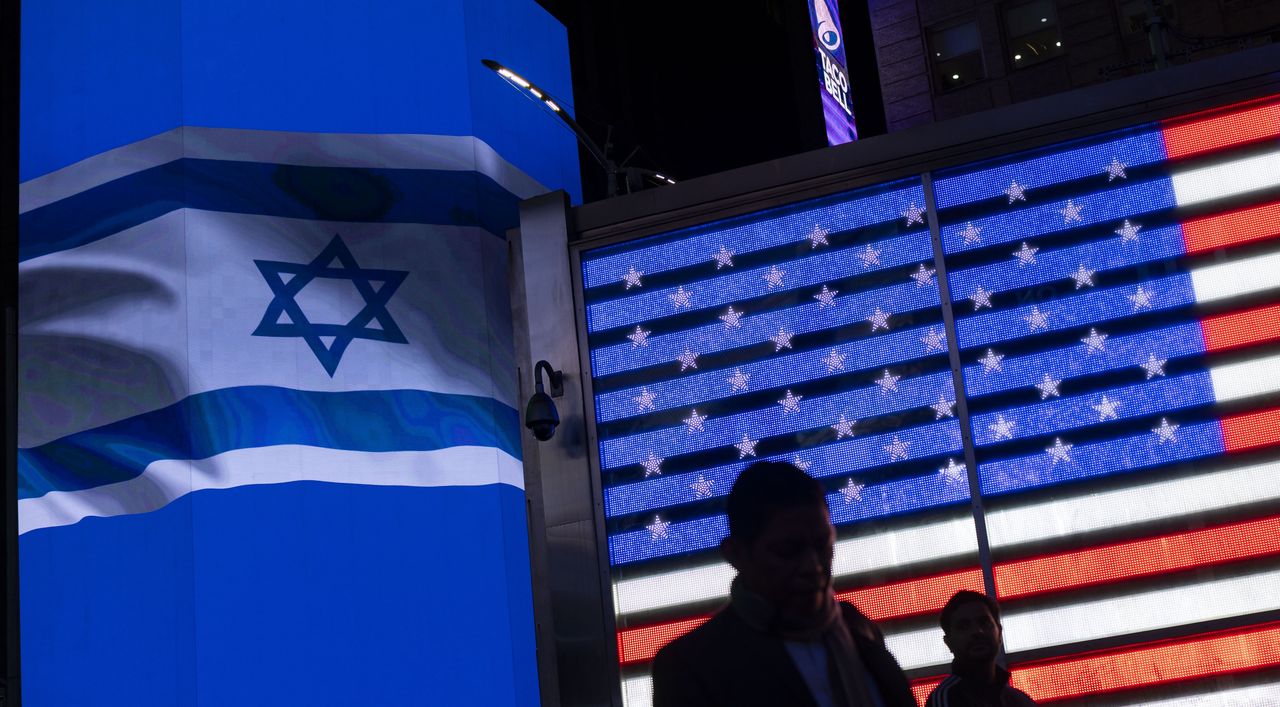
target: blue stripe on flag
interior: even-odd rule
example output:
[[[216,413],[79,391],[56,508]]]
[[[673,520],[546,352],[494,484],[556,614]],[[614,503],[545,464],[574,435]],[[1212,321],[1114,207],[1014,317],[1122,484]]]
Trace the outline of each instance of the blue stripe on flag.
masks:
[[[887,222],[905,223],[900,213],[912,203],[924,208],[923,187],[917,184],[828,205],[819,200],[819,205],[803,210],[780,215],[766,211],[750,214],[748,222],[730,226],[723,221],[715,223],[716,230],[706,232],[706,225],[666,234],[681,240],[675,248],[668,238],[656,245],[638,248],[633,244],[624,244],[616,248],[603,248],[592,252],[590,259],[583,261],[584,288],[619,283],[631,266],[644,273],[651,274],[703,263],[711,265],[713,255],[722,245],[738,254],[742,254],[790,243],[803,244],[817,225],[834,233]],[[917,226],[920,233],[927,235],[927,229]],[[903,185],[919,180],[904,180]]]
[[[1078,221],[1067,222],[1063,211],[1068,200],[1057,201],[975,219],[971,223],[980,230],[980,242],[965,245],[963,235],[970,222],[960,222],[942,226],[941,235],[947,253],[976,249],[994,244],[1019,241],[1049,235],[1060,237],[1068,235],[1074,230],[1097,224],[1114,223],[1118,226],[1123,219],[1174,207],[1177,203],[1171,180],[1166,177],[1148,182],[1132,184],[1072,197],[1073,204],[1081,208]]]
[[[1191,278],[1187,273],[1173,275],[1140,283],[1145,292],[1150,293],[1149,307],[1139,308],[1128,298],[1137,292],[1138,284],[1101,289],[1057,300],[963,318],[956,323],[961,348],[969,348],[1018,339],[1047,331],[1084,327],[1145,312],[1179,307],[1194,304],[1196,300]],[[1037,310],[1047,318],[1044,326],[1033,329],[1028,317],[1033,317]]]
[[[1115,405],[1113,419],[1140,417],[1189,407],[1213,404],[1215,400],[1210,374],[1205,371],[1172,378],[1159,378],[1139,384],[1092,391],[1086,395],[1053,399],[1041,403],[975,415],[972,424],[975,444],[982,446],[1000,442],[991,428],[1000,416],[1013,424],[1012,439],[1044,435],[1101,423],[1106,406],[1100,411],[1093,406],[1100,405],[1103,397]]]
[[[219,160],[181,159],[117,179],[19,216],[20,261],[91,243],[181,208],[348,222],[414,223],[481,227],[499,237],[518,223],[518,199],[486,175],[470,171],[301,166]]]
[[[1130,168],[1160,162],[1167,158],[1161,131],[1141,128],[1145,131],[1098,143],[1065,150],[1058,146],[1033,158],[1001,163],[996,166],[974,170],[973,166],[961,167],[962,174],[941,178],[935,181],[937,208],[942,209],[1004,195],[1013,180],[1026,189],[1026,199],[1033,204],[1036,200],[1035,189],[1067,181],[1094,176],[1103,184],[1107,181],[1107,166],[1114,158]]]
[[[32,448],[19,450],[18,498],[35,498],[53,491],[75,491],[131,479],[141,474],[151,462],[169,459],[202,459],[235,449],[291,444],[358,451],[424,451],[457,446],[491,446],[520,458],[519,419],[517,411],[490,398],[415,390],[316,392],[264,386],[245,386],[196,394],[167,407],[78,433]]]
[[[763,277],[771,268],[766,267],[730,272],[720,277],[686,283],[678,286],[691,293],[691,307],[677,310],[671,298],[678,287],[670,287],[637,293],[627,297],[590,304],[587,309],[588,330],[594,332],[654,319],[662,314],[674,314],[714,307],[723,307],[740,301],[746,296],[776,294],[791,292],[807,297],[834,280],[932,259],[932,248],[927,232],[922,231],[901,237],[855,246],[840,257],[831,257],[827,251],[815,256],[781,262],[775,265],[785,272],[784,287],[770,290]],[[878,251],[879,264],[865,267],[857,254],[864,252],[868,244]]]
[[[1157,434],[1150,432],[1095,443],[1074,445],[1068,453],[1070,460],[1056,462],[1047,451],[1021,457],[1001,459],[979,464],[979,475],[982,494],[992,495],[1004,494],[1133,471],[1225,453],[1221,424],[1216,421],[1182,426],[1176,430],[1176,442],[1162,442]],[[1063,438],[1063,444],[1069,444],[1071,440]]]

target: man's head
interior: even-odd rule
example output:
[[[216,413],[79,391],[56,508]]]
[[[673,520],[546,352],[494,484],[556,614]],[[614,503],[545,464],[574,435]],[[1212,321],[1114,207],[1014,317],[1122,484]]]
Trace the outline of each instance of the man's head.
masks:
[[[738,570],[740,579],[746,587],[769,601],[782,616],[792,619],[803,619],[823,609],[830,580],[835,531],[831,523],[823,485],[793,465],[779,462],[757,462],[744,469],[728,495],[727,510],[730,534],[721,545],[722,554]]]
[[[968,590],[960,590],[948,601],[941,612],[940,623],[944,633],[944,641],[958,662],[972,664],[993,664],[1001,644],[1001,627],[998,605],[986,595]]]

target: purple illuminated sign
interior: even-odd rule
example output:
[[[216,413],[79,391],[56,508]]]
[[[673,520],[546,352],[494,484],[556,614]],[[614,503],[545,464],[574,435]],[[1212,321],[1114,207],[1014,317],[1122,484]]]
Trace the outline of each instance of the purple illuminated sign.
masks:
[[[850,92],[850,86],[837,0],[808,0],[817,64],[822,89],[822,102],[829,145],[843,144],[858,139]]]

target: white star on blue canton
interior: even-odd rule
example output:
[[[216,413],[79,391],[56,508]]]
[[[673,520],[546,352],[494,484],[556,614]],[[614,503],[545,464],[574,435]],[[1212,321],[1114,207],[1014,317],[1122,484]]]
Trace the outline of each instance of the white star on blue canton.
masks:
[[[974,312],[984,307],[991,308],[992,306],[991,300],[992,292],[979,285],[976,291],[970,298],[974,303]]]
[[[696,499],[709,498],[712,496],[713,481],[707,480],[702,474],[699,474],[696,481],[689,486],[694,492]]]
[[[936,269],[926,268],[924,264],[921,264],[916,272],[911,274],[911,278],[916,281],[918,287],[933,286],[935,283],[934,275],[936,274]]]
[[[1026,201],[1025,192],[1025,187],[1017,183],[1014,179],[1004,193],[1008,198],[1008,204],[1011,204],[1015,201]]]
[[[1022,318],[1028,323],[1030,331],[1035,331],[1039,329],[1048,329],[1048,318],[1046,313],[1040,311],[1037,306],[1033,306],[1032,313]]]
[[[865,319],[872,324],[871,331],[873,332],[881,328],[889,330],[888,320],[892,313],[884,312],[878,305],[875,311]]]
[[[743,314],[734,310],[732,306],[730,306],[725,314],[718,318],[725,322],[725,329],[734,328],[740,328],[741,326],[740,320]]]
[[[669,536],[669,530],[670,522],[661,520],[660,516],[655,516],[654,522],[645,528],[650,531],[650,539],[654,541],[662,539],[667,539]]]
[[[1080,289],[1087,286],[1090,287],[1095,286],[1092,278],[1096,271],[1088,269],[1084,264],[1080,264],[1078,270],[1074,272],[1071,276],[1075,283],[1075,289]]]
[[[1077,222],[1082,222],[1081,213],[1084,207],[1076,204],[1069,198],[1065,207],[1060,212],[1064,217],[1064,223]]]
[[[623,274],[622,279],[625,283],[625,289],[629,290],[633,286],[638,287],[642,286],[641,278],[644,273],[636,269],[634,265],[629,268],[628,272]]]
[[[784,398],[778,400],[777,402],[782,406],[784,413],[794,413],[799,412],[799,402],[805,396],[799,396],[793,395],[792,391],[788,389]]]
[[[1153,292],[1144,288],[1142,285],[1139,285],[1135,293],[1126,297],[1133,305],[1133,311],[1137,311],[1141,309],[1152,309],[1153,306],[1152,301]]]
[[[1111,163],[1106,166],[1106,170],[1108,177],[1108,183],[1117,178],[1127,179],[1127,175],[1125,172],[1126,164],[1119,161],[1117,157],[1113,157]]]
[[[1156,434],[1160,444],[1171,443],[1178,443],[1175,432],[1181,425],[1174,423],[1170,423],[1167,418],[1161,418],[1161,425],[1151,430]]]
[[[779,351],[783,348],[791,349],[791,339],[795,335],[781,328],[778,333],[768,338],[775,344],[775,352]]]
[[[1070,462],[1071,458],[1069,454],[1074,445],[1070,444],[1064,444],[1060,438],[1055,438],[1054,445],[1045,449],[1052,459],[1052,464],[1056,466],[1059,462]]]
[[[638,405],[638,410],[642,412],[645,411],[652,411],[656,408],[654,403],[656,396],[646,388],[642,389],[641,394],[632,398]]]
[[[987,426],[992,433],[994,440],[1003,440],[1012,439],[1013,435],[1013,430],[1016,426],[1016,423],[1005,419],[1002,414],[998,414],[996,422]]]
[[[923,225],[925,212],[921,209],[913,202],[909,206],[905,211],[899,214],[907,219],[907,226],[917,223]]]
[[[837,440],[847,437],[853,437],[853,428],[857,420],[848,420],[844,415],[840,415],[838,422],[831,426],[837,433]]]
[[[902,441],[895,435],[891,444],[884,446],[885,451],[889,454],[890,462],[907,459],[909,455],[908,448],[912,443],[908,441]]]
[[[736,251],[728,249],[722,244],[719,250],[712,255],[716,265],[717,270],[727,266],[731,268],[734,264],[732,258]]]
[[[826,307],[835,305],[835,297],[839,291],[829,289],[827,285],[824,284],[821,291],[813,296],[814,299],[818,300],[820,309]]]
[[[1168,359],[1158,359],[1152,352],[1144,363],[1139,364],[1146,374],[1146,379],[1149,380],[1156,376],[1165,376],[1164,367]]]
[[[683,420],[689,433],[705,431],[704,424],[708,415],[699,415],[695,409],[692,409],[690,417]]]
[[[1005,356],[997,353],[992,349],[988,349],[985,356],[978,360],[984,366],[984,374],[988,374],[994,371],[998,372],[1002,371],[1002,361]]]
[[[850,504],[856,501],[861,501],[862,497],[861,493],[865,487],[865,485],[855,482],[851,477],[845,486],[840,488],[840,492],[842,495],[846,504]]]
[[[883,376],[875,381],[876,385],[880,386],[883,394],[887,394],[891,392],[898,392],[897,382],[901,379],[901,375],[892,375],[888,369],[885,369]]]
[[[871,244],[867,244],[865,250],[859,253],[857,257],[862,261],[862,265],[864,269],[868,268],[874,265],[880,265],[880,261],[879,257],[882,251],[874,249]]]
[[[786,273],[775,265],[772,265],[768,273],[766,273],[763,277],[767,284],[768,290],[783,285],[783,277]]]
[[[844,369],[844,362],[848,356],[844,354],[840,354],[834,347],[825,358],[820,361],[826,366],[828,372],[832,372]]]
[[[1139,232],[1143,226],[1136,224],[1131,224],[1127,218],[1123,223],[1122,227],[1113,232],[1122,237],[1122,243],[1137,242],[1139,239]]]
[[[661,466],[664,459],[656,456],[650,451],[647,457],[641,464],[645,471],[645,478],[655,475],[661,475]]]
[[[792,463],[798,468],[803,471],[807,471],[812,465],[812,461],[803,460],[799,455],[795,455]]]
[[[965,228],[960,232],[965,246],[981,242],[980,232],[984,229],[974,226],[972,222],[968,222]]]
[[[1045,373],[1041,382],[1034,386],[1040,391],[1040,396],[1042,400],[1052,397],[1060,397],[1059,388],[1061,381],[1060,379],[1054,379],[1050,374]]]
[[[944,417],[954,417],[954,408],[957,401],[950,401],[946,400],[945,396],[940,395],[939,400],[930,406],[935,412],[935,419],[941,419]]]
[[[965,480],[967,467],[963,464],[958,463],[954,458],[949,458],[946,466],[938,469],[938,473],[947,484],[955,484]]]
[[[750,374],[745,374],[739,369],[735,369],[734,373],[726,380],[731,386],[731,392],[744,391],[748,389],[748,383]]]
[[[756,457],[755,448],[759,441],[753,440],[746,434],[744,434],[741,442],[734,445],[738,450],[740,459],[750,456]]]
[[[814,229],[805,237],[811,242],[811,249],[815,249],[820,245],[829,245],[827,238],[830,232],[819,225],[815,225]]]
[[[930,327],[925,336],[921,338],[921,342],[925,345],[927,353],[938,352],[946,350],[946,338],[944,333],[940,332],[934,327]]]
[[[1095,328],[1091,328],[1087,337],[1080,339],[1087,346],[1087,353],[1091,354],[1105,352],[1105,342],[1109,335],[1107,334],[1098,332]]]
[[[633,348],[648,345],[647,338],[652,332],[648,330],[644,330],[639,326],[637,326],[634,332],[625,337],[632,341]]]
[[[1110,400],[1106,395],[1103,395],[1101,400],[1098,404],[1090,406],[1099,413],[1099,421],[1104,421],[1117,418],[1117,410],[1121,405],[1119,401]]]
[[[1035,254],[1041,249],[1037,247],[1031,247],[1028,243],[1024,241],[1019,250],[1013,252],[1013,256],[1018,260],[1020,266],[1024,267],[1028,265],[1035,265],[1037,261]]]
[[[679,286],[676,292],[668,295],[676,309],[687,308],[691,308],[691,292],[684,289],[683,286]]]
[[[677,361],[681,364],[681,371],[691,368],[697,369],[697,365],[696,362],[698,355],[689,349],[687,347],[684,352],[677,357]]]

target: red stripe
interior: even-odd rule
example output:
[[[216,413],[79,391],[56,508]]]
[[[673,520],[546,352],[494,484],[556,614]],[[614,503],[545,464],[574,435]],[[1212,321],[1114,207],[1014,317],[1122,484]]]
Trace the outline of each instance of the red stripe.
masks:
[[[1076,551],[998,564],[994,569],[998,592],[1002,600],[1019,599],[1055,591],[1074,590],[1106,583],[1280,554],[1280,515],[1253,520],[1118,543]]]
[[[1280,624],[1273,623],[1254,627],[1114,650],[1017,666],[1012,669],[1012,684],[1025,691],[1038,702],[1049,702],[1256,670],[1280,665]],[[914,681],[911,688],[922,705],[930,692],[941,680],[940,676]]]
[[[1271,517],[997,564],[994,569],[1001,600],[1013,600],[1052,592],[1067,591],[1107,583],[1280,554],[1280,515]],[[880,621],[936,613],[958,589],[982,590],[982,578],[978,569],[969,569],[838,593],[839,600],[852,602],[874,620]],[[627,665],[650,661],[661,647],[703,624],[710,617],[701,615],[687,620],[619,630],[617,638],[620,664]]]
[[[837,593],[837,600],[852,602],[876,622],[937,612],[955,592],[965,588],[981,592],[983,585],[980,569],[968,569]],[[627,665],[650,661],[662,647],[706,622],[711,617],[706,615],[673,622],[625,629],[618,632],[617,638],[620,664]]]
[[[1193,254],[1280,236],[1280,202],[1274,202],[1207,217],[1193,219],[1184,223],[1183,231],[1186,253]]]
[[[1224,114],[1216,111],[1210,117],[1189,119],[1183,118],[1165,122],[1163,131],[1168,158],[1173,159],[1212,151],[1239,144],[1280,136],[1280,103],[1257,106]]]
[[[1223,419],[1221,423],[1225,448],[1228,453],[1241,451],[1280,444],[1280,408],[1238,415]]]
[[[1205,318],[1201,323],[1206,351],[1213,352],[1253,345],[1280,339],[1280,303],[1253,309]]]

